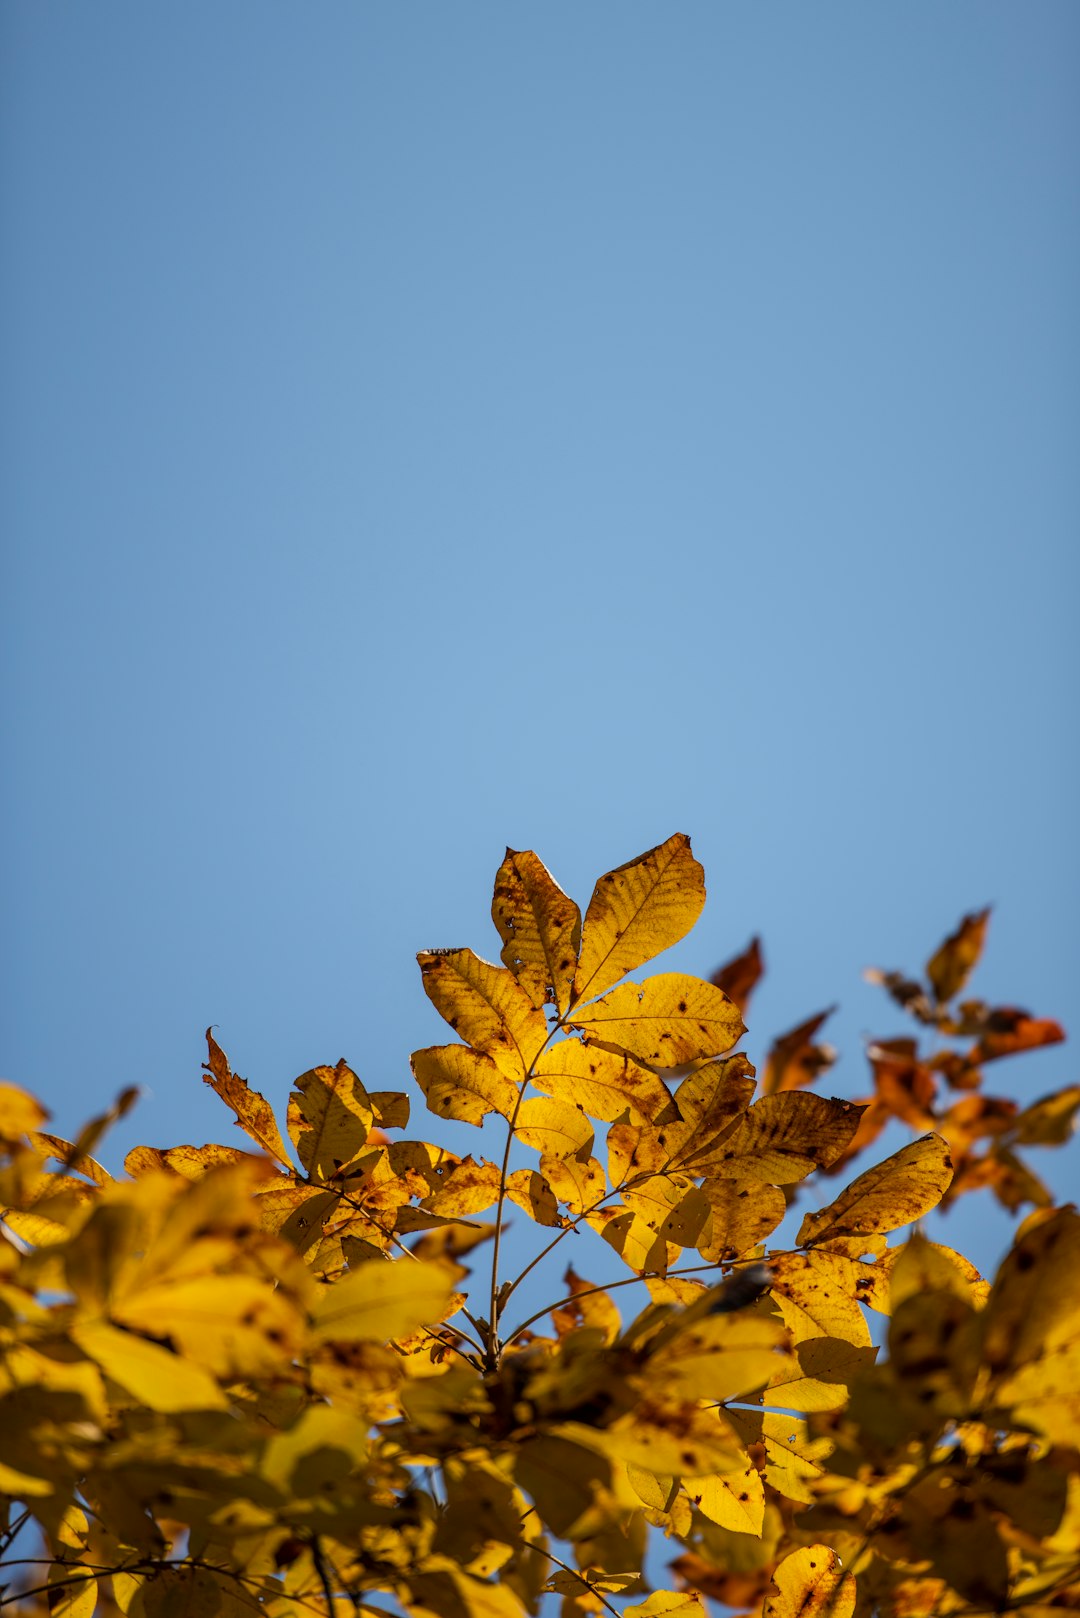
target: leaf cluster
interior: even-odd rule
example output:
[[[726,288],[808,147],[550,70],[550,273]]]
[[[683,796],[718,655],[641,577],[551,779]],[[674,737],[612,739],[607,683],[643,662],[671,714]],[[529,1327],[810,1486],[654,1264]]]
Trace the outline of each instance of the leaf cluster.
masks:
[[[557,1601],[565,1618],[608,1612],[643,1618],[700,1613],[708,1599],[767,1618],[1051,1613],[1080,1603],[1080,1217],[1054,1206],[1019,1149],[1065,1141],[1080,1098],[1075,1086],[1023,1110],[981,1092],[986,1064],[1062,1036],[1056,1024],[957,998],[982,948],[987,915],[969,917],[929,960],[926,982],[875,975],[937,1045],[890,1039],[869,1047],[875,1093],[861,1104],[816,1093],[833,1053],[815,1041],[825,1013],[774,1042],[761,1082],[738,1045],[762,958],[757,944],[706,981],[680,972],[639,973],[692,928],[705,900],[703,873],[682,834],[600,878],[583,916],[532,852],[507,851],[493,890],[499,964],[461,948],[420,954],[423,987],[455,1038],[413,1054],[413,1075],[431,1115],[477,1126],[495,1161],[409,1137],[409,1095],[368,1089],[344,1060],[297,1078],[283,1119],[236,1073],[209,1031],[205,1081],[233,1112],[246,1144],[134,1148],[117,1179],[93,1155],[132,1093],[69,1142],[47,1131],[45,1108],[15,1085],[0,1087],[0,1549],[11,1582],[0,1603],[66,1618],[298,1618],[344,1610],[438,1618],[521,1618]],[[926,1213],[984,1185],[1011,1208],[1034,1204],[993,1284],[917,1227]],[[509,1212],[520,1209],[537,1228],[536,1251],[516,1276],[502,1275]],[[848,1179],[850,1164],[894,1117],[918,1138]],[[658,1534],[672,1541],[672,1589],[650,1591],[645,1552]],[[555,1254],[579,1236],[612,1281],[592,1282]],[[537,1310],[521,1303],[548,1263],[563,1269],[562,1289]],[[789,1241],[778,1233],[806,1185],[819,1188]]]

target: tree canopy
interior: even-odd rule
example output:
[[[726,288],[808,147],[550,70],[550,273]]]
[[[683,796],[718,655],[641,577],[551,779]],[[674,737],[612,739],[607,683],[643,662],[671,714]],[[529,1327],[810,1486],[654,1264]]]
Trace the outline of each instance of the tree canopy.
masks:
[[[969,914],[914,978],[892,970],[869,973],[914,1025],[912,1035],[870,1043],[871,1092],[857,1103],[822,1093],[832,1057],[817,1014],[774,1041],[760,1076],[738,1047],[763,960],[757,941],[708,980],[670,971],[635,976],[694,926],[706,894],[687,836],[677,835],[599,879],[583,916],[533,852],[506,851],[491,903],[501,963],[460,948],[420,953],[422,984],[454,1038],[412,1054],[413,1077],[430,1114],[481,1128],[476,1157],[409,1134],[410,1095],[370,1089],[344,1060],[302,1073],[281,1116],[233,1067],[209,1031],[205,1080],[235,1116],[243,1144],[136,1146],[116,1178],[95,1158],[103,1135],[136,1099],[130,1091],[70,1140],[49,1132],[46,1108],[16,1085],[0,1085],[0,1605],[61,1618],[327,1618],[335,1611],[440,1618],[521,1618],[559,1604],[563,1617],[691,1618],[711,1601],[765,1618],[1017,1614],[1040,1618],[1080,1608],[1080,1215],[1054,1202],[1028,1160],[1029,1149],[1065,1143],[1080,1103],[1076,1084],[1025,1107],[985,1087],[1000,1060],[1064,1038],[1056,1022],[963,996],[985,941],[988,913]],[[987,1191],[1019,1217],[1014,1243],[992,1280],[920,1227],[929,1211]],[[512,1210],[536,1226],[532,1256],[508,1274],[505,1234]],[[895,1120],[914,1136],[881,1160],[872,1149]]]

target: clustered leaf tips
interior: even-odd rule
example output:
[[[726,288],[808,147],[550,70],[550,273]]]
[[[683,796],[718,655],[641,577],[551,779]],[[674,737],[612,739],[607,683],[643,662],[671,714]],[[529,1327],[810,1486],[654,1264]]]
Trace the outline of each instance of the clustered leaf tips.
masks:
[[[16,1085],[0,1085],[0,1599],[22,1618],[331,1618],[337,1611],[436,1618],[592,1617],[703,1618],[709,1602],[762,1618],[974,1618],[1080,1610],[1080,1216],[1055,1204],[1024,1153],[1068,1140],[1080,1100],[1073,1085],[1026,1107],[983,1092],[986,1066],[1063,1038],[1057,1023],[961,996],[985,946],[989,912],[975,912],[930,956],[923,978],[871,973],[918,1032],[869,1044],[872,1093],[858,1103],[818,1093],[836,1053],[818,1040],[827,1011],[806,1019],[771,1045],[761,1079],[739,1046],[764,959],[759,940],[707,978],[648,968],[691,930],[705,902],[704,876],[685,835],[679,834],[599,879],[583,915],[532,851],[507,850],[493,892],[498,964],[463,948],[420,952],[421,984],[454,1038],[412,1054],[412,1075],[430,1115],[477,1127],[476,1156],[410,1136],[410,1095],[370,1089],[345,1060],[302,1073],[281,1114],[233,1069],[209,1029],[205,1081],[233,1113],[243,1144],[134,1148],[116,1176],[92,1155],[133,1092],[68,1141],[46,1130],[46,1108]],[[1011,1211],[1032,1208],[994,1280],[920,1228],[926,1214],[986,1187]],[[536,1235],[529,1260],[508,1275],[505,1233],[513,1209]],[[915,1137],[882,1160],[855,1163],[891,1122]],[[672,1589],[650,1588],[663,1538]]]

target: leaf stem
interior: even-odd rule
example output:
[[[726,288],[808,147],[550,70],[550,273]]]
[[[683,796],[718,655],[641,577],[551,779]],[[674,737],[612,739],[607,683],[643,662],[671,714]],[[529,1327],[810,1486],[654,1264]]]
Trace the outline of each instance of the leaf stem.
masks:
[[[544,1545],[524,1539],[523,1543],[529,1548],[545,1556],[563,1570],[575,1578],[616,1618],[621,1618],[621,1614],[589,1580],[586,1576],[562,1560]]]

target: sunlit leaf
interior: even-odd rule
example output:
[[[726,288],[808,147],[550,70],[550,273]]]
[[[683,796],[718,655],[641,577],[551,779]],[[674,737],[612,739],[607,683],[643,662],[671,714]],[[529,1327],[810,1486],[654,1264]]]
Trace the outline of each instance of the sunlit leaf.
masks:
[[[515,974],[537,1008],[552,999],[562,1014],[569,1006],[581,933],[581,916],[577,905],[563,892],[534,852],[508,850],[496,877],[491,916],[503,942],[502,961]]]
[[[498,1166],[485,1160],[477,1163],[470,1156],[450,1169],[439,1189],[424,1199],[424,1207],[444,1217],[458,1218],[485,1210],[498,1200],[500,1173]]]
[[[1080,1085],[1072,1085],[1039,1100],[1028,1107],[1017,1116],[1013,1129],[1016,1141],[1022,1145],[1057,1146],[1066,1144],[1075,1133],[1077,1113],[1080,1108]]]
[[[927,975],[939,1003],[948,1002],[963,987],[981,954],[990,913],[988,908],[965,916],[954,933],[947,938],[929,960],[926,967]]]
[[[630,1605],[624,1608],[624,1618],[704,1618],[704,1603],[696,1592],[679,1592],[655,1591],[644,1602]]]
[[[373,1114],[364,1087],[355,1073],[342,1060],[334,1067],[322,1066],[311,1069],[296,1079],[288,1107],[287,1129],[301,1163],[310,1176],[327,1181],[358,1156],[364,1146],[373,1122]]]
[[[765,967],[760,938],[754,936],[744,952],[725,963],[712,974],[709,981],[725,992],[745,1018],[752,992],[763,975]]]
[[[698,1478],[684,1478],[684,1488],[691,1501],[704,1516],[723,1527],[742,1533],[759,1534],[762,1526],[765,1500],[761,1477],[747,1457],[741,1470]]]
[[[500,1071],[517,1084],[523,1079],[548,1037],[547,1021],[511,971],[478,958],[469,948],[421,952],[417,957],[421,969],[424,988],[435,1007],[463,1041],[491,1057]]]
[[[75,1323],[71,1331],[72,1340],[111,1378],[150,1409],[165,1412],[224,1409],[226,1401],[215,1379],[201,1366],[148,1339],[98,1320]]]
[[[844,1573],[839,1556],[825,1544],[815,1544],[794,1551],[782,1560],[773,1573],[772,1586],[764,1602],[763,1618],[850,1618],[855,1608],[856,1590],[855,1581]]]
[[[313,1314],[314,1340],[347,1342],[359,1339],[377,1342],[402,1336],[420,1326],[439,1322],[450,1300],[452,1287],[445,1270],[438,1264],[405,1258],[389,1262],[374,1261],[364,1264],[327,1289],[319,1299]]]
[[[558,1199],[544,1174],[533,1170],[524,1169],[515,1171],[508,1176],[506,1184],[506,1195],[537,1223],[544,1226],[559,1226],[563,1221],[559,1213]]]
[[[808,1019],[774,1041],[767,1056],[762,1087],[764,1095],[795,1089],[814,1083],[821,1073],[829,1068],[836,1060],[835,1047],[816,1043],[813,1038],[835,1008],[831,1008]]]
[[[700,980],[676,972],[649,977],[639,984],[626,983],[574,1015],[573,1026],[594,1042],[629,1053],[634,1058],[658,1068],[670,1068],[719,1055],[730,1048],[745,1031],[737,1009],[721,990]]]
[[[702,1258],[715,1263],[739,1257],[752,1249],[774,1230],[784,1217],[786,1204],[783,1192],[775,1186],[748,1179],[738,1179],[725,1176],[707,1179],[703,1189],[711,1215],[695,1243]]]
[[[685,1153],[684,1162],[696,1171],[766,1181],[774,1185],[797,1182],[816,1168],[826,1167],[842,1155],[856,1132],[862,1109],[852,1103],[795,1090],[761,1098],[748,1109],[733,1130],[696,1152]]]
[[[30,1094],[18,1086],[4,1082],[0,1084],[0,1141],[14,1142],[36,1130],[49,1116],[48,1110]]]
[[[659,846],[598,879],[583,926],[580,959],[573,991],[574,1004],[602,993],[626,975],[683,938],[697,920],[705,901],[704,872],[691,853],[689,837],[678,833]]]
[[[508,1119],[512,1116],[517,1100],[517,1091],[491,1058],[466,1046],[452,1045],[427,1048],[414,1052],[411,1059],[412,1070],[431,1111],[440,1116],[478,1125],[489,1112],[496,1112]]]
[[[827,1208],[805,1215],[796,1238],[800,1247],[831,1238],[888,1232],[913,1222],[938,1204],[952,1179],[953,1168],[947,1145],[939,1136],[929,1135],[905,1147],[852,1182]]]
[[[565,1158],[541,1157],[540,1169],[555,1196],[574,1214],[580,1214],[597,1205],[607,1192],[607,1184],[602,1165],[593,1156],[584,1161],[577,1155]]]
[[[593,1118],[611,1123],[629,1113],[632,1122],[653,1121],[666,1112],[674,1112],[668,1090],[659,1075],[639,1066],[628,1057],[571,1039],[558,1042],[542,1054],[536,1065],[533,1081],[537,1088],[556,1099],[578,1105]]]
[[[213,1038],[211,1030],[206,1030],[209,1057],[204,1080],[235,1113],[237,1123],[259,1147],[284,1166],[291,1167],[291,1161],[282,1139],[272,1110],[261,1094],[251,1089],[240,1076],[232,1072],[224,1053]]]
[[[570,1103],[552,1100],[545,1097],[530,1097],[523,1102],[518,1111],[514,1134],[525,1144],[552,1158],[563,1158],[581,1154],[588,1155],[593,1141],[592,1125],[582,1111]]]

